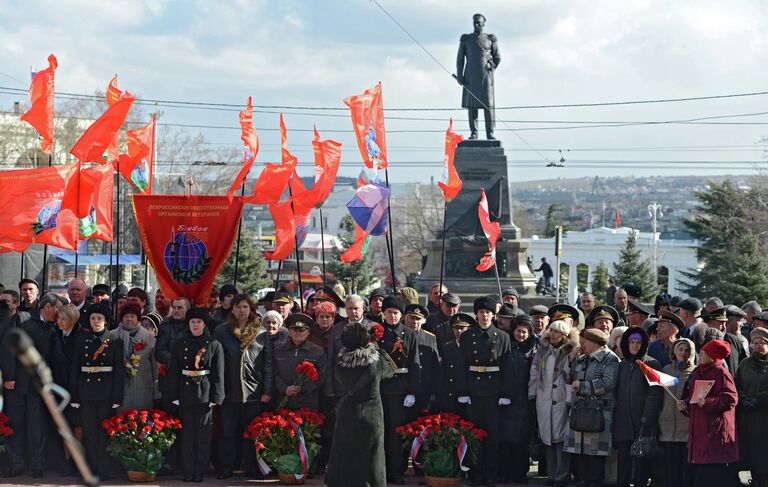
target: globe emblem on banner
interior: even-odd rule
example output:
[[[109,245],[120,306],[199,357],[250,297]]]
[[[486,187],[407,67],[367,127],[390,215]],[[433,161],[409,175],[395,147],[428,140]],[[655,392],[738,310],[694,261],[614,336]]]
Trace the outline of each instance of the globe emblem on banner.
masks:
[[[36,221],[32,226],[35,236],[47,230],[53,229],[56,227],[58,214],[61,208],[61,200],[56,199],[43,206],[38,213]]]
[[[206,271],[210,263],[210,259],[204,242],[197,237],[193,235],[185,233],[172,233],[172,237],[168,242],[164,250],[164,262],[166,267],[175,281],[181,284],[191,284],[199,280]]]
[[[141,162],[134,167],[131,173],[131,181],[140,192],[143,192],[148,186],[148,180],[149,182],[148,173],[149,171],[147,163],[145,159],[142,159]]]

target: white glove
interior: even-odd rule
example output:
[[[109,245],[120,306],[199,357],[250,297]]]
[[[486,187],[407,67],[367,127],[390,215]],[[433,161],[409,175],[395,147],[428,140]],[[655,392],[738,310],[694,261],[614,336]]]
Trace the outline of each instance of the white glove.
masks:
[[[77,409],[81,406],[80,405],[79,403],[71,403],[70,406]]]
[[[215,404],[211,402],[210,404],[209,402],[209,408],[211,408],[215,406]]]
[[[172,404],[177,405],[175,406],[179,406],[179,401],[178,399],[173,401],[172,400]]]
[[[462,404],[466,404],[471,405],[471,400],[469,396],[462,396],[458,397],[458,402]]]
[[[507,406],[511,404],[511,400],[507,398],[500,398],[498,402],[498,405],[501,406]]]
[[[412,407],[415,403],[415,397],[413,394],[409,394],[405,397],[404,401],[403,406],[408,408]]]
[[[114,404],[114,402],[112,405],[112,409],[115,409],[120,407],[120,404]]]

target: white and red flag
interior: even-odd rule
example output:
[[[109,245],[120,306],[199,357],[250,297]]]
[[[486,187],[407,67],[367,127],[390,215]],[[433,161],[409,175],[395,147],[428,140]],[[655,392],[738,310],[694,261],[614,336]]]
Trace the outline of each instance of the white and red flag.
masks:
[[[491,222],[487,198],[484,189],[481,189],[481,198],[478,207],[478,216],[485,235],[488,240],[488,250],[481,259],[479,264],[475,267],[477,271],[484,272],[494,267],[496,260],[496,243],[500,234],[500,226],[498,222]]]
[[[637,363],[644,375],[649,385],[652,386],[656,385],[658,386],[667,387],[675,385],[678,383],[678,379],[675,377],[656,370],[640,360],[636,360]]]

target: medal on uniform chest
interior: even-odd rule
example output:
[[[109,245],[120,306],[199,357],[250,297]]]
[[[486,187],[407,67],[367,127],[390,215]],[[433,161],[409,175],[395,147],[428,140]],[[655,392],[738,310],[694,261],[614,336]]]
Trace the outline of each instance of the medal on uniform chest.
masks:
[[[197,352],[194,361],[194,365],[195,369],[200,369],[200,363],[206,351],[206,347],[201,347]]]
[[[107,347],[109,343],[110,340],[107,338],[102,342],[98,348],[94,353],[92,357],[92,360],[96,360],[104,351]]]

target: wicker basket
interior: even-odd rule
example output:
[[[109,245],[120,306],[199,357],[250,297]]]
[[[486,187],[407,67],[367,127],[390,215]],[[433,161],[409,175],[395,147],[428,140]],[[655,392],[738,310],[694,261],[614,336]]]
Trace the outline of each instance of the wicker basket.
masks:
[[[156,480],[156,474],[149,474],[145,472],[141,471],[132,471],[128,470],[127,473],[129,479],[134,482],[151,482]]]
[[[436,477],[425,475],[425,479],[427,487],[459,487],[461,483],[462,478],[452,478]]]
[[[304,476],[300,479],[296,479],[295,474],[291,473],[288,474],[278,473],[279,484],[290,485],[301,485],[305,483]]]

